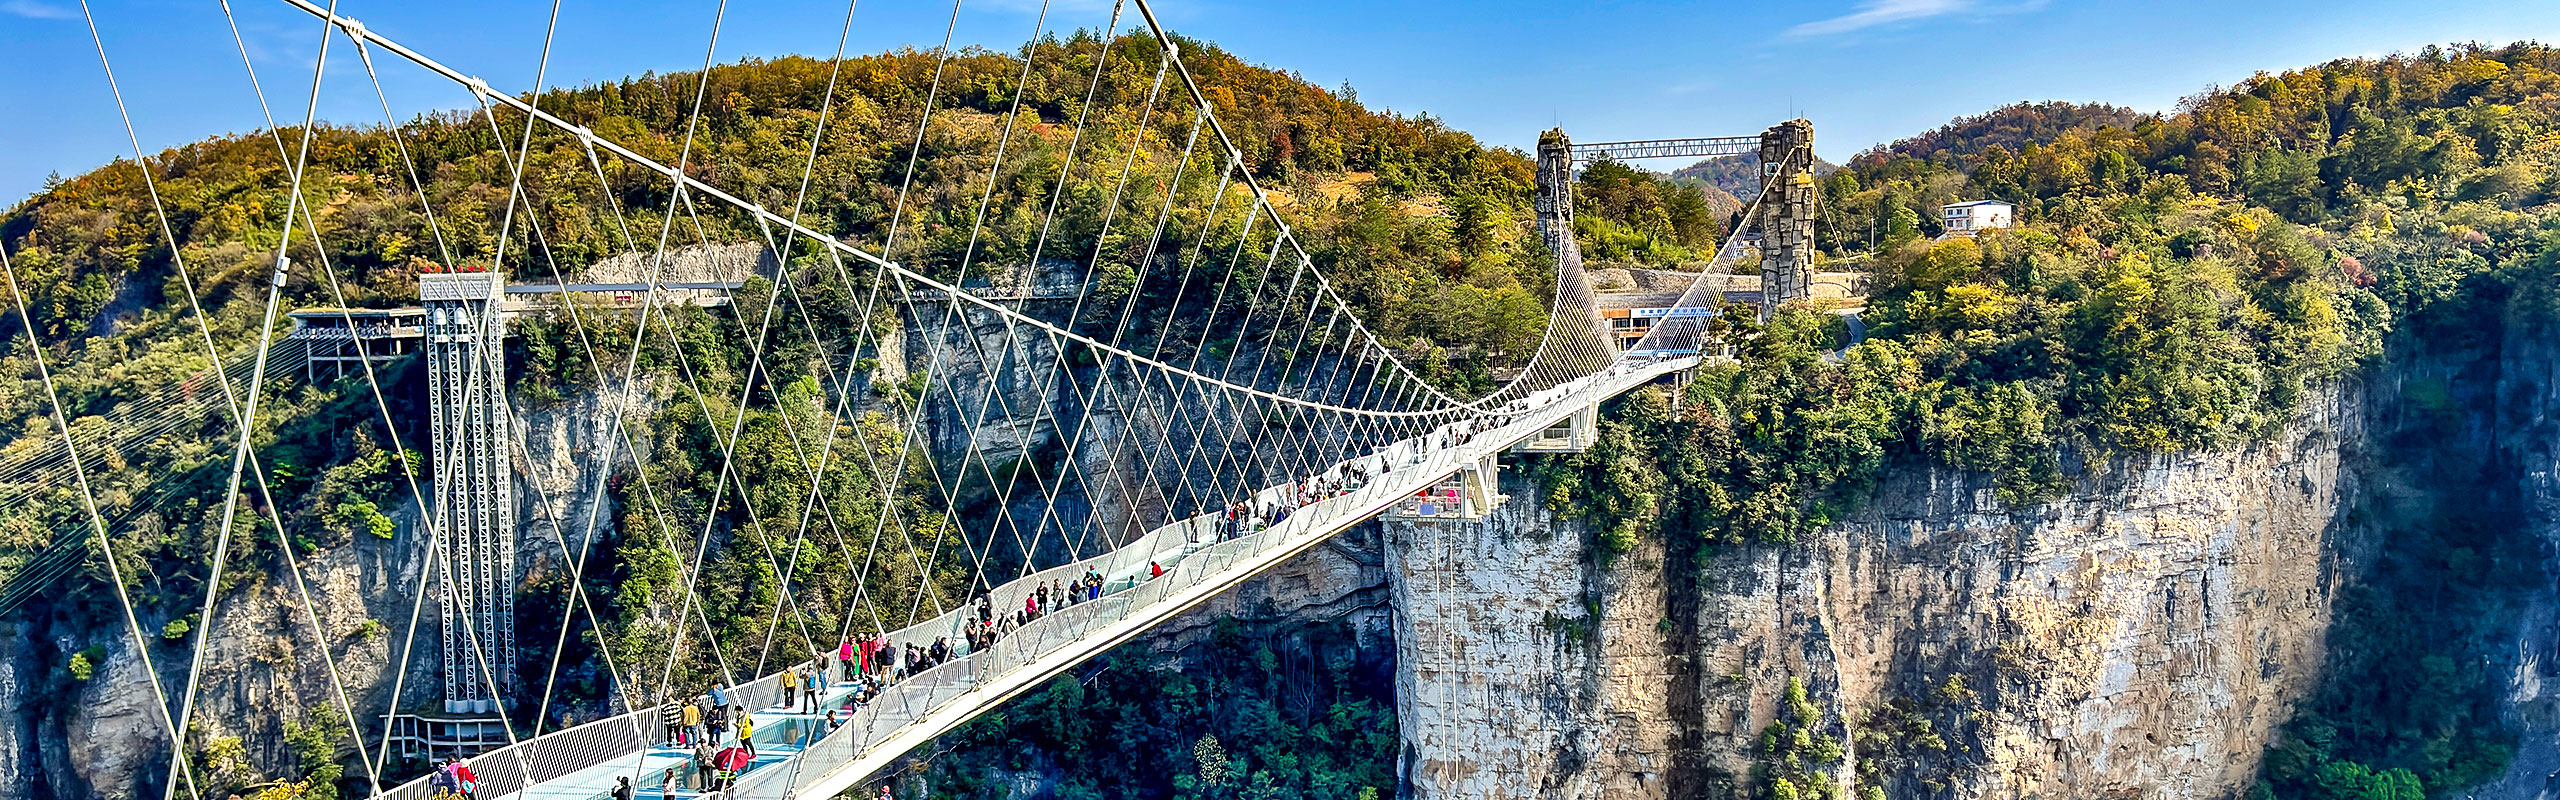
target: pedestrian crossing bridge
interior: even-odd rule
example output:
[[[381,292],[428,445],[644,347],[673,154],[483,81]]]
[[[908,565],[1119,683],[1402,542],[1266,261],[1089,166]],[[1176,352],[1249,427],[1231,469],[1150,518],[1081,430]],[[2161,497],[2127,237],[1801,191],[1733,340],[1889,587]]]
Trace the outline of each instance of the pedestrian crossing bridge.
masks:
[[[1719,359],[1734,314],[1716,278],[1752,243],[1774,303],[1800,298],[1810,270],[1811,127],[1798,119],[1751,137],[1604,143],[1581,154],[1557,131],[1539,146],[1535,230],[1553,261],[1552,293],[1533,347],[1486,353],[1473,381],[1406,363],[1434,343],[1382,332],[1293,227],[1263,147],[1245,148],[1213,99],[1233,95],[1203,79],[1147,0],[1120,0],[1080,21],[1044,4],[1020,52],[954,49],[955,1],[921,97],[863,99],[865,115],[905,144],[882,158],[887,180],[825,186],[850,92],[843,41],[858,26],[849,7],[825,83],[781,157],[797,174],[767,175],[697,146],[729,3],[712,13],[700,73],[681,77],[680,125],[650,132],[606,124],[544,84],[559,7],[532,87],[500,88],[360,20],[340,0],[256,0],[299,11],[318,43],[308,85],[273,92],[248,69],[284,179],[277,222],[254,269],[225,272],[266,322],[247,331],[210,320],[196,294],[209,276],[159,198],[172,166],[146,153],[115,93],[187,309],[179,316],[206,367],[150,395],[152,438],[214,431],[229,471],[182,681],[143,658],[171,754],[194,750],[200,683],[234,537],[298,525],[257,432],[329,404],[276,402],[290,376],[350,401],[331,424],[381,441],[393,502],[416,512],[400,536],[421,539],[402,619],[388,619],[383,677],[357,676],[321,647],[327,702],[302,712],[355,720],[350,777],[372,797],[425,800],[438,786],[415,760],[463,730],[504,743],[467,758],[484,800],[592,800],[628,781],[642,797],[824,798],[859,789],[923,744],[1341,532],[1381,516],[1438,525],[1478,519],[1505,500],[1498,477],[1505,454],[1575,452],[1596,446],[1604,402]],[[1642,333],[1612,331],[1594,298],[1572,230],[1574,168],[1582,161],[1757,152],[1765,176],[1712,261]],[[334,199],[313,162],[317,111],[332,79],[382,106],[380,177],[421,224],[417,306],[386,310],[341,286],[361,226],[320,224]],[[22,324],[95,545],[114,555],[117,533],[90,482],[129,443],[81,438],[54,387],[53,344]],[[660,714],[712,687],[755,722],[751,739],[709,735],[744,762],[704,783],[695,747],[677,745]],[[459,131],[486,143],[508,176],[504,197],[439,195],[415,139]],[[402,122],[384,76],[448,84],[465,110]],[[617,553],[644,551],[664,564],[637,598],[600,598]],[[138,608],[114,573],[127,634],[139,653],[184,609]],[[279,548],[297,624],[324,632],[295,545]],[[587,375],[565,398],[526,395],[535,325],[549,372]],[[1001,67],[965,107],[944,79],[957,54]],[[533,568],[563,577],[553,620],[516,607]],[[164,795],[202,800],[216,779],[169,758]],[[743,273],[684,274],[686,254],[755,251]],[[817,208],[817,195],[880,199],[875,220]],[[440,685],[410,686],[409,665],[440,663]],[[930,192],[914,184],[934,172],[972,176]],[[880,654],[846,665],[833,656],[852,641]],[[299,120],[273,116],[294,95],[308,100]],[[115,89],[112,50],[99,36],[99,60]],[[1066,93],[1027,107],[1031,84]],[[814,697],[786,679],[824,674]],[[19,274],[0,250],[13,298]]]
[[[1317,477],[1335,484],[1363,471],[1372,477],[1302,506],[1265,530],[1228,537],[1216,514],[1202,514],[1167,525],[1105,554],[1017,578],[991,591],[994,608],[1019,607],[1034,587],[1097,570],[1107,579],[1099,599],[1064,607],[1024,625],[982,650],[965,654],[890,683],[869,701],[857,703],[840,667],[819,662],[798,665],[830,676],[820,704],[783,705],[780,672],[730,691],[757,719],[757,759],[722,796],[737,798],[825,798],[846,791],[915,748],[998,704],[1335,535],[1443,486],[1460,471],[1498,459],[1508,449],[1531,441],[1605,399],[1695,366],[1696,356],[1628,362],[1548,390],[1480,421],[1458,422],[1327,469]],[[643,796],[693,797],[691,757],[686,749],[669,745],[655,706],[548,734],[471,759],[485,798],[588,800],[609,796],[617,778],[631,778]],[[887,635],[893,647],[925,647],[937,640],[957,641],[977,612],[965,607]],[[1278,508],[1294,502],[1294,487],[1275,485],[1256,494],[1255,502]],[[434,796],[423,777],[385,794],[401,800]],[[822,712],[837,711],[842,724],[829,730]],[[1150,565],[1162,565],[1165,572],[1151,578]]]

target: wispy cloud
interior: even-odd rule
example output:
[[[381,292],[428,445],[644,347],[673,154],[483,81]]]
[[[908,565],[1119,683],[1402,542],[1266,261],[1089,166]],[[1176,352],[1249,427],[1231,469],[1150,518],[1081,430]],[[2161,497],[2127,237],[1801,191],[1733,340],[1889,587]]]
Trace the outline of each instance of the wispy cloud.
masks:
[[[1673,84],[1662,87],[1661,91],[1665,96],[1678,97],[1696,95],[1718,87],[1718,82],[1711,80],[1699,80]]]
[[[1804,23],[1789,28],[1785,33],[1789,37],[1803,38],[1837,35],[1885,25],[1959,14],[1991,12],[1975,0],[1863,0],[1851,14]],[[2039,0],[2026,6],[1999,10],[2022,10],[2043,5]]]
[[[75,10],[32,0],[6,0],[0,3],[0,13],[31,19],[52,20],[66,20],[79,19],[80,15]]]

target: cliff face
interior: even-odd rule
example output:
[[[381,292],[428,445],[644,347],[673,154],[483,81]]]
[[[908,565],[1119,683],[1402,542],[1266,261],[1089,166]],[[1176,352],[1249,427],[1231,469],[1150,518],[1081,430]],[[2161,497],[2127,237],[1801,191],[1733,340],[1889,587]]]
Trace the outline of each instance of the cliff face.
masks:
[[[2279,436],[2239,451],[2172,454],[2097,465],[2062,499],[2029,509],[2004,508],[1981,477],[1931,468],[1896,473],[1847,519],[1798,543],[1702,555],[1647,542],[1607,563],[1594,563],[1588,530],[1541,507],[1541,488],[1513,479],[1512,500],[1481,525],[1365,525],[1157,630],[1147,645],[1177,659],[1231,616],[1307,662],[1344,660],[1395,685],[1407,796],[1422,798],[1740,797],[1771,760],[1760,745],[1791,680],[1800,681],[1839,757],[1802,765],[1848,791],[1872,785],[1892,797],[2229,797],[2247,788],[2269,741],[2322,680],[2337,597],[2393,555],[2387,527],[2356,510],[2451,502],[2514,503],[2549,578],[2500,607],[2472,658],[2495,669],[2520,750],[2507,776],[2481,797],[2550,797],[2560,752],[2560,599],[2549,553],[2560,550],[2560,372],[2550,324],[2518,319],[2493,340],[2441,358],[2402,358],[2363,389],[2321,391]],[[877,351],[881,385],[931,378],[944,384],[922,430],[950,469],[973,440],[987,469],[1064,456],[1067,439],[1090,484],[1058,488],[1070,507],[1052,526],[1109,533],[1159,516],[1190,462],[1237,427],[1194,399],[1151,405],[1128,376],[1066,370],[1045,338],[966,310],[946,325],[916,320]],[[409,507],[390,541],[363,537],[305,560],[319,631],[315,632],[281,573],[225,593],[210,640],[197,715],[204,736],[238,737],[256,767],[284,764],[283,726],[336,706],[319,654],[334,659],[367,730],[383,708],[419,703],[436,689],[434,613],[426,613],[399,704],[388,695],[410,601],[428,548]],[[0,656],[0,785],[34,787],[32,797],[129,798],[154,794],[167,743],[121,629],[67,630],[53,616],[28,615],[7,632],[20,646]],[[592,469],[607,445],[607,399],[589,394],[522,416],[526,481],[519,560],[530,573],[559,568],[602,502]],[[2475,473],[2369,453],[2416,430]],[[68,654],[95,645],[106,654],[91,682],[63,678]],[[182,675],[184,646],[153,643],[163,674]],[[2418,384],[2449,386],[2435,411],[2410,397]],[[664,402],[646,389],[626,403]]]
[[[1670,600],[1660,570],[1595,567],[1588,562],[1586,533],[1578,523],[1557,520],[1534,500],[1533,486],[1506,486],[1513,498],[1479,524],[1385,522],[1389,582],[1397,604],[1397,711],[1405,755],[1398,769],[1415,798],[1666,797],[1681,732],[1666,694],[1682,682],[1683,665],[1661,622]],[[1659,550],[1631,557],[1660,562]]]
[[[1160,520],[1183,484],[1173,476],[1234,467],[1207,461],[1210,443],[1240,438],[1251,428],[1197,394],[1160,403],[1161,388],[1123,370],[1102,373],[1061,353],[1042,332],[938,297],[919,297],[898,330],[867,352],[879,368],[856,376],[854,413],[896,410],[886,388],[925,382],[931,402],[918,432],[949,477],[1001,475],[1020,463],[1071,457],[1088,480],[1016,489],[1013,517],[1040,520],[1049,496],[1060,502],[1038,538],[1044,563],[1063,559],[1067,538],[1081,539],[1086,551]],[[413,503],[392,511],[397,530],[388,541],[364,535],[304,558],[310,598],[323,619],[316,633],[282,564],[236,564],[207,634],[191,750],[214,737],[239,739],[245,768],[269,775],[294,771],[283,733],[339,706],[321,654],[333,658],[368,748],[376,746],[385,709],[415,710],[435,698],[441,682],[435,597],[427,596],[397,702],[390,696],[413,603],[433,551]],[[125,630],[68,622],[81,617],[38,604],[0,624],[11,642],[0,661],[0,786],[31,787],[31,797],[112,800],[157,795],[170,743]],[[658,381],[627,392],[587,391],[540,408],[519,408],[518,585],[552,580],[582,553],[597,558],[620,515],[597,481],[605,453],[628,465],[633,456],[608,426],[616,416],[641,417],[685,398],[678,385]],[[1215,602],[1220,612],[1297,639],[1305,653],[1349,653],[1382,680],[1392,662],[1376,547],[1340,544]],[[636,282],[655,269],[665,281],[737,281],[773,270],[757,245],[680,250],[667,264],[626,256],[594,265],[572,280]],[[1080,265],[1059,260],[1037,270],[1015,267],[978,284],[1008,287],[1039,313],[1062,314],[1081,283]],[[170,616],[145,610],[141,621],[173,705],[189,665],[188,639],[162,641],[157,635]],[[1155,639],[1174,653],[1205,640],[1211,615]],[[98,663],[94,680],[71,681],[64,666],[72,653],[92,646]],[[604,702],[557,700],[554,715],[586,718],[609,710]],[[1282,633],[1307,620],[1344,623],[1321,635]],[[563,664],[563,680],[597,679],[598,664]],[[658,444],[644,427],[624,432],[643,455]],[[340,747],[350,778],[363,775],[350,740]],[[544,631],[545,647],[557,619],[525,619],[520,629]]]
[[[2179,454],[2110,465],[2057,502],[2025,510],[2002,508],[1985,482],[1939,470],[1914,471],[1886,484],[1855,516],[1799,544],[1724,552],[1696,562],[1649,544],[1604,567],[1586,558],[1586,531],[1539,508],[1528,485],[1480,529],[1389,525],[1390,575],[1399,607],[1399,703],[1412,797],[1741,797],[1790,677],[1803,682],[1842,758],[1809,766],[1851,790],[1863,777],[1899,797],[1941,787],[1963,797],[2226,796],[2246,786],[2269,736],[2319,678],[2344,497],[2356,489],[2346,469],[2361,439],[2359,402],[2336,393],[2314,404],[2276,440],[2237,452]],[[1930,717],[1946,748],[1935,751],[1860,731],[1881,729],[1897,699],[1915,716]]]
[[[247,765],[266,767],[291,763],[283,738],[287,724],[313,724],[322,717],[340,718],[340,691],[359,716],[375,721],[399,679],[403,695],[414,699],[435,691],[434,659],[413,660],[404,678],[395,671],[410,598],[429,548],[410,508],[393,513],[398,529],[390,540],[366,536],[302,559],[303,575],[319,624],[304,614],[298,588],[285,573],[237,578],[217,604],[197,687],[191,750],[218,740],[236,740]],[[0,733],[0,775],[14,796],[117,799],[159,796],[170,742],[140,659],[122,626],[86,628],[49,609],[12,624],[11,640],[28,643],[0,660],[0,706],[10,714]],[[174,705],[183,689],[190,654],[185,646],[153,635],[150,653]],[[87,647],[102,655],[88,681],[69,679],[64,666],[72,653]],[[429,648],[434,640],[431,612],[419,646]],[[142,619],[147,634],[157,634],[165,619]],[[326,665],[334,664],[342,680],[333,686]],[[351,760],[348,775],[364,774]]]
[[[2560,327],[2543,314],[2513,314],[2499,345],[2494,423],[2470,432],[2480,452],[2497,454],[2514,473],[2524,534],[2541,557],[2536,590],[2513,594],[2508,610],[2512,618],[2498,627],[2503,635],[2478,647],[2477,657],[2504,676],[2504,720],[2518,731],[2516,756],[2503,779],[2482,789],[2478,796],[2505,798],[2560,798],[2560,349],[2551,344]]]

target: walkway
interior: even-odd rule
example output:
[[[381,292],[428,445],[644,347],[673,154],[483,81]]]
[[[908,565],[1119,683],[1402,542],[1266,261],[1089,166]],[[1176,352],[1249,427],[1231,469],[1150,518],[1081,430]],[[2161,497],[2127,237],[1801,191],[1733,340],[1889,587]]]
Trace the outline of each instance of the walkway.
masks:
[[[888,685],[871,703],[856,708],[848,699],[853,685],[837,682],[825,695],[845,723],[804,748],[802,736],[824,716],[779,709],[779,672],[733,690],[733,703],[754,708],[759,756],[724,798],[826,798],[851,788],[919,745],[1163,621],[1440,483],[1455,472],[1538,435],[1579,410],[1698,363],[1694,356],[1653,360],[1636,359],[1330,467],[1315,478],[1344,490],[1306,504],[1265,530],[1223,538],[1218,513],[1206,513],[1169,524],[1100,557],[1066,564],[1016,579],[990,592],[993,609],[1018,609],[1036,587],[1098,571],[1106,577],[1106,593],[1099,599],[1057,608],[991,644]],[[643,797],[688,798],[700,796],[689,788],[660,793],[661,778],[669,767],[689,767],[690,751],[661,746],[657,709],[652,708],[555,732],[471,759],[484,800],[592,800],[609,796],[616,776],[632,776]],[[893,652],[943,639],[957,643],[975,608],[964,608],[887,635]],[[1256,507],[1294,506],[1294,485],[1267,488],[1255,495]],[[432,794],[422,778],[384,793],[386,798],[423,800]],[[1163,577],[1146,579],[1150,562],[1166,567]]]

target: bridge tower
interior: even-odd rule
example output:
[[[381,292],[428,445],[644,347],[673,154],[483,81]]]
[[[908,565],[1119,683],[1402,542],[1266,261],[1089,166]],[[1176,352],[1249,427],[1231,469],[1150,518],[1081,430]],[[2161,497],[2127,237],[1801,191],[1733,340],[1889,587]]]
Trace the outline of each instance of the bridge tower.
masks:
[[[1538,229],[1550,251],[1561,258],[1566,244],[1572,241],[1574,158],[1570,140],[1560,127],[1543,133],[1540,137],[1537,152],[1536,181],[1538,189],[1535,202]]]
[[[1775,125],[1762,134],[1759,152],[1766,205],[1758,213],[1757,227],[1762,233],[1763,308],[1809,298],[1814,272],[1814,222],[1819,193],[1813,177],[1813,130],[1810,121],[1800,118]]]
[[[507,439],[512,427],[505,395],[503,277],[495,272],[420,274],[420,295],[425,314],[423,353],[428,370],[434,482],[432,518],[441,521],[443,536],[436,544],[443,569],[434,579],[449,581],[441,600],[444,711],[449,714],[495,713],[503,709],[516,672],[514,637],[515,513]],[[501,691],[490,692],[493,679]]]

